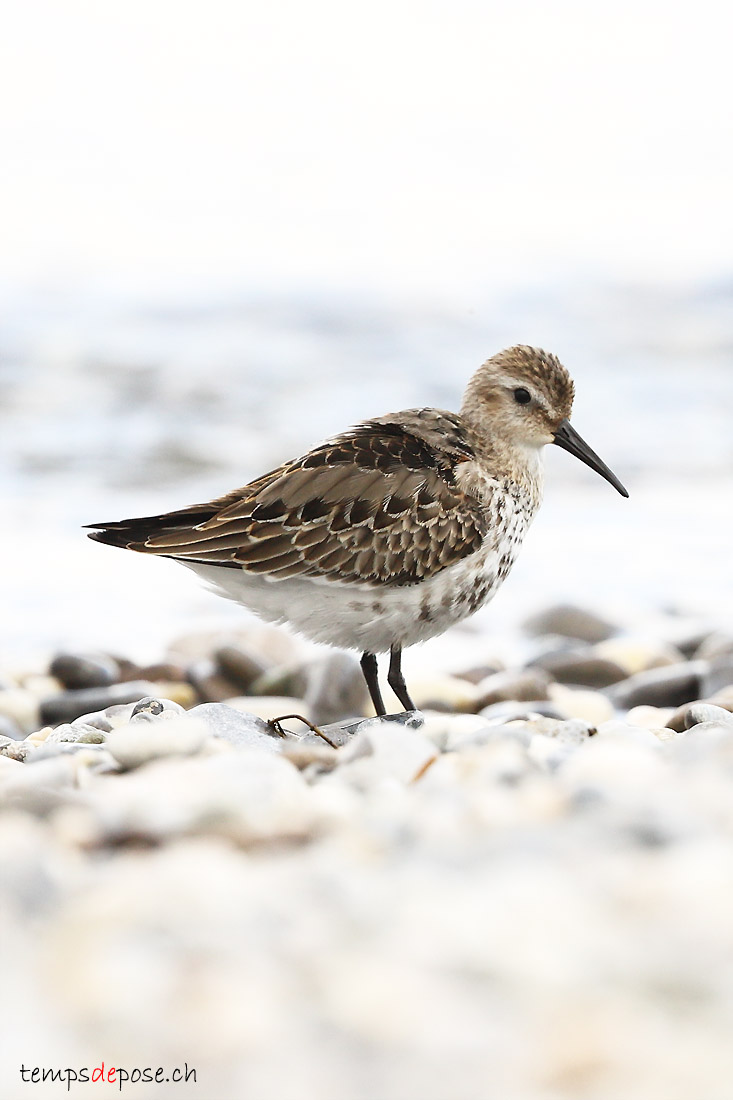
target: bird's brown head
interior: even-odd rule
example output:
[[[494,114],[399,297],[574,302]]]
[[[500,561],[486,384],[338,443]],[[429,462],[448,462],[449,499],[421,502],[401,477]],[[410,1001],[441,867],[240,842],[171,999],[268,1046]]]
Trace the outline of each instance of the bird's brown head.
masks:
[[[499,352],[486,361],[472,377],[465,391],[461,415],[489,444],[537,452],[546,444],[554,443],[573,454],[605,478],[625,497],[629,494],[611,471],[582,439],[569,423],[574,397],[574,384],[566,369],[553,354],[526,345],[518,345]]]
[[[476,426],[484,424],[492,436],[501,436],[517,445],[539,447],[552,442],[561,423],[571,415],[574,393],[574,385],[566,369],[554,355],[533,347],[518,345],[499,352],[484,363],[470,380],[464,398],[462,415]]]

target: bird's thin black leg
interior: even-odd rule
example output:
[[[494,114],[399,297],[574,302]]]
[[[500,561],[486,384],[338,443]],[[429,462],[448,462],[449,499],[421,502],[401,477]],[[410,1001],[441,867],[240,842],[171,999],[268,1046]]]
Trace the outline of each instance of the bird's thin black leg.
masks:
[[[382,716],[386,714],[386,710],[381,693],[378,680],[378,668],[376,655],[368,651],[363,653],[360,664],[375,710],[378,716]]]
[[[399,646],[393,646],[391,650],[391,655],[388,676],[388,682],[403,707],[408,711],[413,711],[416,709],[414,704],[409,695],[401,667],[402,648]]]

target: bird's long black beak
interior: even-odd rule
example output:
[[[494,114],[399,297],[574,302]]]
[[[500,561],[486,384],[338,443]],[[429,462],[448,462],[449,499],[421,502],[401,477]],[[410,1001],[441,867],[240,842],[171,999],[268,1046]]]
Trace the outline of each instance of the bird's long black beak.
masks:
[[[627,498],[630,494],[610,469],[588,445],[571,425],[569,420],[565,419],[555,433],[553,442],[579,459],[602,476],[623,496]]]

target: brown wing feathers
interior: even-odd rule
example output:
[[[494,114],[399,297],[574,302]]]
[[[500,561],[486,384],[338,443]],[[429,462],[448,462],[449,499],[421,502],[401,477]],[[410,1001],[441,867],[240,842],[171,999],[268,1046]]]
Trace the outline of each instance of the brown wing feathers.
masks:
[[[434,573],[480,547],[488,523],[482,506],[457,488],[452,468],[473,455],[469,445],[456,432],[451,450],[442,451],[397,424],[370,421],[216,501],[159,516],[91,526],[101,528],[89,536],[99,541],[190,561],[242,568],[247,572],[271,575],[274,579],[288,576],[327,577],[337,572],[341,581],[410,584]]]

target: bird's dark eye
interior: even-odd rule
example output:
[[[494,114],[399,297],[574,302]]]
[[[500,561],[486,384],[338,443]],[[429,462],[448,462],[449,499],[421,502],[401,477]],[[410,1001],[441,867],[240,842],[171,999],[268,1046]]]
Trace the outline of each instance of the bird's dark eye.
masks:
[[[530,392],[525,388],[521,387],[514,390],[514,398],[517,403],[521,405],[528,405],[532,400]]]

